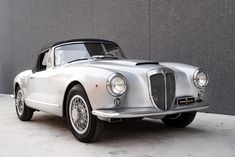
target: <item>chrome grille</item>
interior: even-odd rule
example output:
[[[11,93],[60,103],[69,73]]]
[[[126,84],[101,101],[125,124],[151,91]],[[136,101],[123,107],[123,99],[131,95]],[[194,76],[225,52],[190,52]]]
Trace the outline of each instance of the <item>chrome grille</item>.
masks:
[[[165,74],[166,78],[166,85],[167,101],[167,110],[169,110],[172,106],[175,96],[175,77],[173,73],[167,73]]]
[[[161,110],[168,110],[172,107],[175,96],[175,78],[174,73],[170,72],[165,72],[163,69],[160,73],[156,73],[149,76],[150,81],[151,93],[152,98],[156,106]]]

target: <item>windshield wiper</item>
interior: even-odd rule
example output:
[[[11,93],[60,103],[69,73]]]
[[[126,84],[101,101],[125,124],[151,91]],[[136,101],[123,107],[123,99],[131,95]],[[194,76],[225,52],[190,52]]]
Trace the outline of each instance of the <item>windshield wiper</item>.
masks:
[[[82,58],[80,59],[76,59],[68,62],[68,63],[72,63],[72,62],[84,60],[88,60],[90,58]]]

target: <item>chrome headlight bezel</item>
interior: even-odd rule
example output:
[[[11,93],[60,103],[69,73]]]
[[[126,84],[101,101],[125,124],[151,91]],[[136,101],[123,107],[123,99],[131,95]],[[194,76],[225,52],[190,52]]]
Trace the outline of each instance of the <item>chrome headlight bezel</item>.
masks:
[[[209,77],[205,70],[201,69],[199,69],[195,71],[193,77],[193,81],[194,83],[197,88],[202,88],[206,87],[209,81]],[[199,82],[200,79],[198,74],[199,74],[202,73],[204,74],[206,78],[206,82],[204,84],[200,84],[200,80]]]
[[[122,75],[118,73],[115,73],[110,76],[109,77],[107,81],[107,89],[110,94],[111,95],[117,97],[123,95],[126,91],[127,87],[127,83],[126,78]],[[121,78],[123,82],[123,84],[124,86],[122,91],[118,92],[114,90],[115,86],[114,88],[113,81],[114,79],[118,79],[116,78]]]

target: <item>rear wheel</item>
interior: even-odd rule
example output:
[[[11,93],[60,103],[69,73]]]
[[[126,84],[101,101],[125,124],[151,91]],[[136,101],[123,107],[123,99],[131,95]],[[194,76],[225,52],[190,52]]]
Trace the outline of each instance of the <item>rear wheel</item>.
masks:
[[[170,115],[168,115],[162,119],[163,123],[167,126],[180,128],[185,127],[190,124],[191,124],[194,119],[196,115],[196,112],[184,112],[186,113],[181,113]]]
[[[69,92],[67,96],[66,107],[66,118],[71,131],[73,134],[79,141],[88,143],[93,142],[98,138],[102,131],[103,127],[103,121],[99,120],[96,116],[92,115],[92,109],[89,102],[88,98],[85,92],[85,91],[81,85],[75,85]]]
[[[16,111],[18,118],[22,121],[30,121],[32,118],[34,111],[32,108],[26,106],[26,103],[25,105],[22,89],[21,91],[20,87],[17,87],[16,92],[15,101]]]

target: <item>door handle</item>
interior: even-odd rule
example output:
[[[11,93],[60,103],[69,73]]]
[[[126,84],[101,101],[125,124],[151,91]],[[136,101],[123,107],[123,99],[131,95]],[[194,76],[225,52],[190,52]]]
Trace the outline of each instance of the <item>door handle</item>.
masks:
[[[30,76],[30,79],[34,79],[36,77]]]

